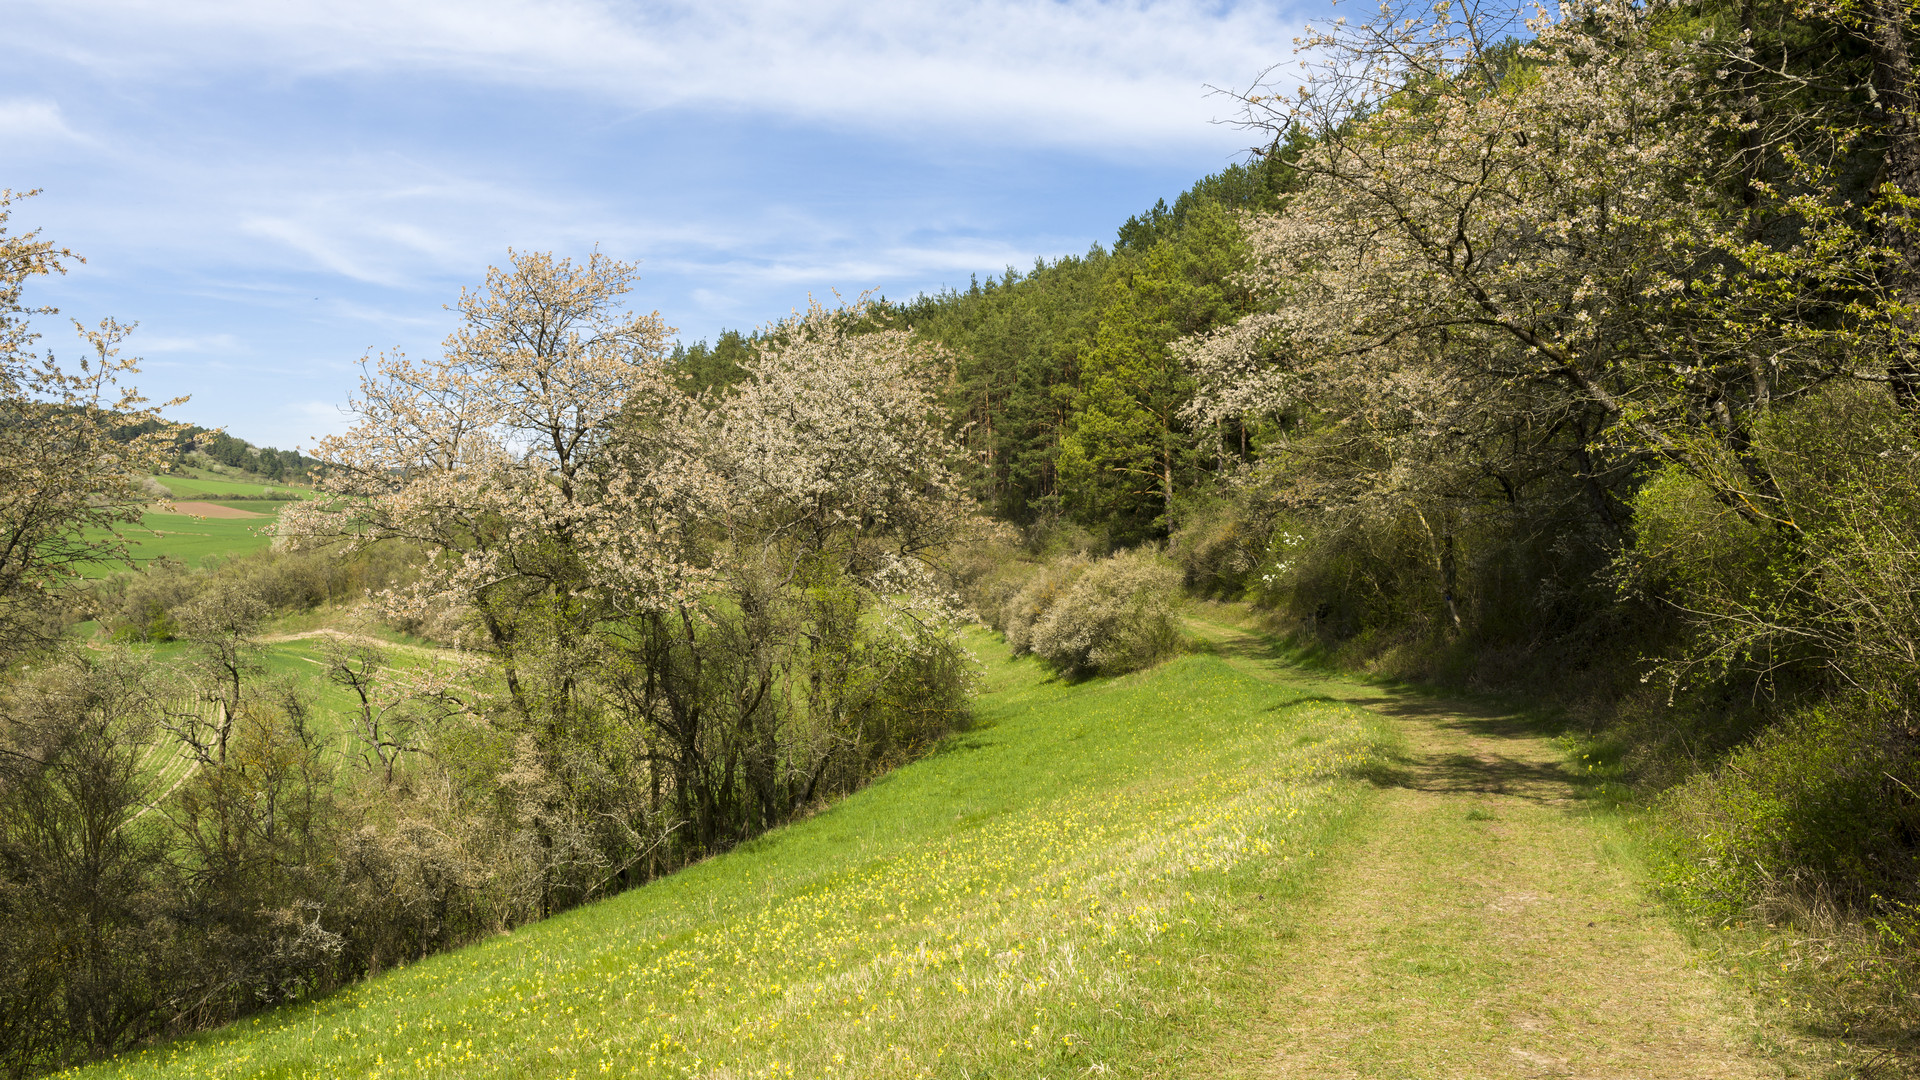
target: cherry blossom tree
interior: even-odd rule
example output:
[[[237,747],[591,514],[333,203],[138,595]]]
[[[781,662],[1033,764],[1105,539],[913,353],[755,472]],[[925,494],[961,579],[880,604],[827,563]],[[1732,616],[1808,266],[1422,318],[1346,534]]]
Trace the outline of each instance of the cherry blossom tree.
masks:
[[[138,361],[119,352],[132,327],[109,318],[92,327],[74,322],[86,352],[77,363],[63,363],[50,351],[41,352],[33,317],[57,314],[54,308],[32,305],[24,294],[33,278],[64,272],[79,257],[32,232],[10,234],[5,227],[15,202],[27,196],[0,190],[0,668],[28,652],[47,647],[58,638],[57,609],[78,599],[72,592],[84,565],[124,558],[128,551],[117,530],[136,521],[151,496],[143,475],[163,468],[176,427],[161,420],[158,410],[183,403],[185,398],[154,405],[121,380],[138,371]],[[121,439],[116,433],[146,428],[147,433]]]
[[[1581,470],[1598,475],[1650,456],[1687,469],[1741,516],[1792,529],[1763,463],[1750,453],[1755,424],[1773,408],[1836,378],[1886,379],[1867,357],[1885,354],[1891,307],[1858,300],[1880,295],[1887,252],[1839,197],[1831,164],[1799,155],[1794,177],[1777,183],[1740,176],[1738,158],[1721,151],[1743,125],[1740,99],[1712,92],[1704,67],[1720,53],[1661,36],[1660,5],[1600,2],[1531,20],[1532,42],[1495,45],[1506,22],[1444,1],[1427,12],[1390,10],[1362,25],[1325,28],[1305,42],[1331,59],[1314,89],[1291,101],[1245,94],[1250,123],[1310,125],[1317,139],[1299,164],[1308,181],[1282,212],[1249,218],[1248,231],[1268,309],[1187,348],[1203,389],[1194,410],[1203,417],[1270,412],[1302,396],[1425,384],[1424,426],[1487,447],[1510,446],[1517,417],[1533,430],[1577,433]],[[1785,227],[1751,229],[1757,211]]]
[[[435,361],[376,358],[354,405],[359,422],[318,448],[326,496],[283,515],[282,532],[291,544],[410,542],[427,552],[418,582],[382,598],[389,610],[414,615],[449,604],[469,612],[499,673],[499,692],[467,697],[496,749],[471,752],[513,763],[499,778],[513,805],[539,914],[623,879],[678,829],[684,851],[710,850],[780,822],[813,798],[858,783],[879,760],[952,721],[960,661],[929,559],[970,525],[928,375],[939,357],[907,333],[879,328],[864,302],[836,310],[816,304],[767,329],[741,381],[715,394],[691,393],[664,361],[667,329],[659,318],[620,311],[634,268],[596,254],[583,263],[518,253],[458,306],[464,320]]]
[[[816,304],[766,329],[740,383],[702,406],[699,474],[708,545],[698,559],[709,587],[629,620],[611,638],[622,650],[620,693],[631,714],[641,716],[674,771],[672,794],[699,844],[712,845],[776,824],[818,795],[856,783],[879,757],[909,749],[952,721],[959,654],[950,632],[951,610],[939,587],[929,558],[974,526],[962,486],[947,464],[957,458],[932,388],[942,357],[906,332],[871,328],[872,312],[864,303],[838,310]],[[631,426],[621,460],[634,463],[687,453],[685,438],[668,445],[671,426],[657,418]]]

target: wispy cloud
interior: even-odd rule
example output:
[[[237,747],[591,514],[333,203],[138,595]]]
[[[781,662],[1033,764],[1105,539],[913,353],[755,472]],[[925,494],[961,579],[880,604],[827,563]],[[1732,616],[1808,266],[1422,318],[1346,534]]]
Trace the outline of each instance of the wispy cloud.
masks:
[[[235,352],[244,347],[238,336],[228,333],[214,333],[205,335],[183,336],[138,335],[130,343],[142,355],[155,355],[177,353],[192,353],[199,354]]]
[[[1245,81],[1289,51],[1299,18],[1280,5],[1196,0],[981,0],[971,3],[907,0],[885,4],[844,0],[750,0],[740,3],[618,3],[590,0],[287,0],[266,5],[248,0],[28,0],[42,37],[57,37],[66,56],[93,64],[105,76],[249,69],[299,76],[375,71],[432,71],[485,82],[571,90],[638,110],[714,106],[863,128],[935,127],[1045,144],[1131,149],[1172,139],[1192,142],[1216,107],[1202,99],[1204,83]],[[56,31],[83,25],[90,31],[83,39]]]
[[[58,103],[41,98],[0,98],[0,139],[15,141],[31,141],[42,140],[84,143],[91,141],[69,125]]]
[[[1022,268],[1032,257],[1027,249],[1007,243],[962,241],[945,246],[881,246],[852,253],[829,251],[788,252],[779,257],[756,260],[741,259],[703,263],[699,268],[709,275],[740,285],[796,285],[859,290],[876,282],[935,279],[984,271],[991,273],[1009,265]]]
[[[36,296],[79,315],[113,314],[143,324],[132,346],[154,360],[141,385],[155,396],[194,395],[186,416],[280,447],[343,423],[333,404],[354,386],[354,360],[372,349],[434,353],[455,318],[441,307],[514,247],[581,254],[594,247],[641,265],[635,308],[656,309],[690,339],[762,324],[814,296],[879,288],[897,299],[1106,241],[1125,217],[1226,164],[1249,137],[1208,123],[1227,108],[1202,86],[1245,82],[1288,53],[1303,11],[1240,0],[752,0],[731,3],[511,0],[7,0],[9,64],[0,68],[0,135],[10,152],[0,184],[46,189],[16,220],[88,256],[66,276],[35,283]]]
[[[352,416],[346,411],[344,402],[300,401],[284,403],[276,411],[277,419],[289,434],[281,449],[294,449],[296,445],[310,449],[317,438],[345,432],[352,422]]]

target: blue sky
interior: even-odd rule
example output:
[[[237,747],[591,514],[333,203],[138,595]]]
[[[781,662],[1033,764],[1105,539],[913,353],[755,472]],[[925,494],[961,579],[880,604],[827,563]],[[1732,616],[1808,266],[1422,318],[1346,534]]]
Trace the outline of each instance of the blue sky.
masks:
[[[1236,160],[1251,136],[1215,121],[1233,110],[1205,86],[1246,86],[1268,66],[1288,59],[1309,10],[1278,4],[1070,1],[866,4],[753,0],[729,5],[533,0],[4,0],[10,60],[0,71],[0,187],[45,192],[15,206],[12,230],[35,229],[88,259],[64,278],[35,282],[28,297],[91,323],[107,315],[141,324],[127,350],[145,358],[139,384],[152,398],[193,395],[174,415],[285,449],[344,426],[340,412],[369,350],[432,354],[452,324],[443,306],[513,247],[579,254],[598,247],[642,266],[633,307],[660,312],[686,342],[764,323],[817,296],[876,289],[896,299],[1108,242],[1125,217]],[[72,354],[63,322],[45,320],[46,342]]]

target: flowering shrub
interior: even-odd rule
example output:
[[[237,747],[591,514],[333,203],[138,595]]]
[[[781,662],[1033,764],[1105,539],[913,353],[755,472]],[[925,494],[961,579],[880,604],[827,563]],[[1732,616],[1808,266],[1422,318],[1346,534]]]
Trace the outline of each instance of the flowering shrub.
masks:
[[[1064,595],[1073,582],[1090,564],[1085,556],[1071,555],[1040,567],[1000,610],[999,626],[1016,656],[1033,651],[1031,647],[1033,627]]]
[[[1008,637],[1018,651],[1030,651],[1060,670],[1077,673],[1119,674],[1145,667],[1177,650],[1178,632],[1175,610],[1180,584],[1179,572],[1151,554],[1130,550],[1093,564],[1076,558],[1041,573],[1013,602],[1021,624],[1016,638],[1015,618],[1009,618]]]
[[[1282,528],[1276,530],[1269,539],[1255,580],[1250,591],[1264,607],[1276,607],[1291,584],[1292,574],[1302,559],[1300,549],[1306,538],[1301,535]]]

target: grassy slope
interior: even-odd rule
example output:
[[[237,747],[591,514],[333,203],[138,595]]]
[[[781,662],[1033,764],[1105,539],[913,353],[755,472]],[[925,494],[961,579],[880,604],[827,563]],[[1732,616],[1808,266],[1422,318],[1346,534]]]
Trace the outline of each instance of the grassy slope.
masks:
[[[823,814],[640,890],[393,973],[325,999],[88,1070],[125,1076],[490,1075],[793,1076],[1054,1075],[1091,1069],[1133,1074],[1214,1026],[1217,997],[1250,980],[1236,966],[1237,896],[1300,893],[1322,847],[1368,789],[1354,777],[1380,760],[1378,723],[1354,707],[1249,677],[1213,656],[1190,656],[1138,676],[1071,686],[1050,679],[1031,661],[990,663],[976,729]]]
[[[151,512],[143,514],[139,525],[123,526],[120,533],[130,542],[131,555],[138,564],[164,554],[196,567],[206,556],[240,554],[266,547],[272,542],[264,527],[272,522],[266,518],[218,519],[181,514]],[[213,478],[196,475],[154,477],[178,500],[204,501],[270,516],[289,502],[311,497],[311,491],[286,485]],[[103,577],[127,570],[123,562],[96,563],[88,572],[89,577]],[[233,499],[237,495],[260,495],[270,493],[285,496],[285,500]],[[100,530],[93,538],[104,538],[105,532]]]
[[[297,640],[268,641],[249,655],[260,666],[256,677],[289,680],[298,684],[313,710],[310,723],[322,741],[330,744],[347,740],[355,729],[353,717],[359,702],[351,692],[326,679],[322,642],[309,638]],[[136,646],[155,663],[185,670],[195,662],[195,648],[185,642],[175,641],[158,644]],[[405,646],[388,651],[388,667],[408,670],[426,663],[426,651]],[[170,737],[161,736],[149,758],[165,760],[164,749],[172,747]]]
[[[309,490],[283,483],[275,484],[258,481],[230,480],[196,474],[156,476],[154,479],[179,499],[218,501],[223,497],[246,495],[260,496],[270,493],[292,500],[312,497]]]
[[[121,534],[129,543],[130,555],[140,564],[163,554],[195,567],[209,556],[224,556],[243,553],[266,547],[272,542],[263,527],[272,523],[270,518],[219,519],[151,512],[142,515],[139,525],[121,527]],[[101,577],[127,571],[124,562],[94,563],[88,576]],[[262,507],[272,507],[278,504],[262,503]]]

